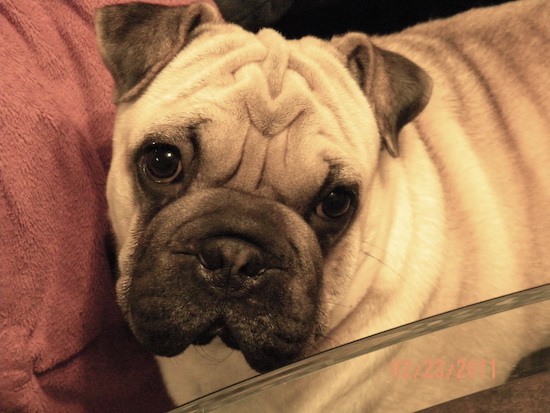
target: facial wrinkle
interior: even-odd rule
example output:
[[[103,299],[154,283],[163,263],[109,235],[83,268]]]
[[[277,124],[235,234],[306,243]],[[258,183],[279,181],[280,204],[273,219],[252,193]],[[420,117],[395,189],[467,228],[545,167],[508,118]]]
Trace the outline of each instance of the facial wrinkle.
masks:
[[[264,173],[267,154],[268,139],[264,136],[252,125],[250,125],[242,149],[242,155],[227,180],[225,185],[226,187],[246,191],[251,193],[256,192],[261,185],[262,177]]]
[[[249,63],[240,68],[235,75],[236,80],[243,80],[243,85],[247,85],[247,92],[243,97],[246,102],[251,123],[266,137],[271,137],[279,133],[290,125],[306,108],[310,108],[312,104],[312,97],[308,86],[301,74],[289,69],[289,61],[291,57],[291,52],[287,43],[278,33],[266,29],[258,34],[257,39],[266,49],[265,57],[262,61]]]

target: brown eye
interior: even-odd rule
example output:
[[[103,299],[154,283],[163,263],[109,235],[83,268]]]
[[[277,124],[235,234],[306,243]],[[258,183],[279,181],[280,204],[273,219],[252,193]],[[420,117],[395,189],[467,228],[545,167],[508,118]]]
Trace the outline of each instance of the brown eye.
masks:
[[[143,169],[151,179],[158,183],[172,183],[181,178],[182,172],[182,167],[181,156],[178,148],[172,145],[158,144],[154,144],[147,148],[145,153],[143,156]]]
[[[353,194],[344,188],[336,188],[317,205],[315,211],[318,216],[327,219],[336,219],[342,217],[349,211],[352,204]]]

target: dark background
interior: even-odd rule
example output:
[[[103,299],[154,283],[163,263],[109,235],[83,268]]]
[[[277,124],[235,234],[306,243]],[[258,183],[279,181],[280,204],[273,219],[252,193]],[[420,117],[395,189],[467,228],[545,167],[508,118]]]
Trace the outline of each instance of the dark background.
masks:
[[[248,29],[254,31],[262,27],[273,27],[288,38],[297,38],[309,35],[325,38],[351,31],[359,31],[371,34],[385,34],[397,31],[409,26],[432,19],[450,16],[472,8],[500,4],[506,0],[215,0],[226,20],[239,23]]]
[[[400,30],[416,23],[440,17],[450,16],[474,7],[493,5],[505,2],[501,0],[377,0],[345,0],[329,1],[330,4],[323,6],[315,5],[323,2],[303,0],[295,2],[291,9],[273,26],[288,37],[300,37],[311,34],[320,37],[329,37],[349,31],[359,31],[371,34],[384,34]]]

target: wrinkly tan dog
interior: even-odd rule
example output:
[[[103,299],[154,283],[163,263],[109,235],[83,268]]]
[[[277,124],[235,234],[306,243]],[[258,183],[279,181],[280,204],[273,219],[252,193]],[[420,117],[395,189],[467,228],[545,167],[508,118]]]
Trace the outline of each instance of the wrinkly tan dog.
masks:
[[[139,342],[159,356],[160,364],[170,392],[177,402],[184,402],[251,375],[273,369],[322,350],[437,313],[550,281],[550,48],[550,1],[524,1],[468,12],[451,19],[431,22],[391,36],[375,38],[353,32],[327,41],[311,38],[288,42],[271,29],[255,34],[222,22],[214,9],[202,3],[179,9],[140,4],[107,7],[99,12],[97,26],[101,53],[116,82],[117,113],[113,159],[108,181],[110,215],[118,244],[120,274],[117,285],[118,300]],[[268,394],[258,407],[261,411],[329,412],[411,411],[503,382],[521,356],[549,344],[550,314],[537,305],[376,353]],[[497,376],[444,381],[396,379],[391,373],[391,361],[406,359],[418,364],[436,358],[452,364],[459,359],[495,359]]]

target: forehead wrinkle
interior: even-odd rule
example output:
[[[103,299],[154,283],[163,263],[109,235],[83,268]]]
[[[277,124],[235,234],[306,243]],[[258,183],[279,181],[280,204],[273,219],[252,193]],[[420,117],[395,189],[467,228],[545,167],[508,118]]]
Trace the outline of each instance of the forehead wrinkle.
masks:
[[[266,48],[267,53],[261,65],[267,81],[269,96],[274,99],[281,94],[283,85],[284,74],[288,67],[289,53],[287,42],[283,37],[273,30],[265,29],[258,33],[256,37]]]
[[[266,166],[267,149],[268,143],[266,139],[255,129],[253,125],[250,125],[246,134],[242,148],[240,157],[233,169],[225,180],[225,187],[235,188],[252,192],[256,191],[261,187],[264,173]]]
[[[357,106],[350,102],[345,92],[343,97],[330,81],[332,69],[340,69],[341,62],[317,62],[314,56],[304,53],[301,41],[288,41],[273,30],[265,29],[258,34],[256,39],[264,45],[266,52],[262,60],[244,65],[237,71],[236,76],[241,83],[242,88],[239,96],[245,102],[247,115],[251,123],[264,135],[271,138],[286,128],[295,129],[298,118],[306,118],[309,125],[315,125],[309,133],[323,131],[329,135],[340,136],[351,145],[357,146],[353,139],[349,139],[349,135],[356,135],[359,130],[358,125],[349,124],[343,112],[357,111]],[[293,136],[300,136],[299,132]]]
[[[311,89],[300,74],[289,68],[289,61],[292,50],[291,44],[274,30],[264,29],[256,36],[256,40],[264,46],[266,52],[262,61],[250,62],[240,67],[235,73],[235,78],[242,88],[240,95],[246,103],[249,118],[256,128],[267,137],[273,136],[285,129],[305,110],[312,107]]]

